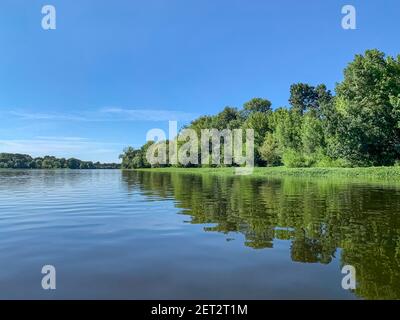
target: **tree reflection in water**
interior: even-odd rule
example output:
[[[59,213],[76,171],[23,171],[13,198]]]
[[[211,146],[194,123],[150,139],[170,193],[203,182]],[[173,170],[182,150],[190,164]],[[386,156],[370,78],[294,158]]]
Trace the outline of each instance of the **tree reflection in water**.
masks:
[[[400,299],[400,187],[386,183],[361,183],[331,180],[289,178],[269,180],[246,177],[225,177],[169,173],[123,171],[123,181],[128,189],[140,188],[142,192],[149,195],[149,201],[155,197],[173,199],[182,213],[191,217],[190,222],[194,224],[213,224],[203,228],[207,232],[241,232],[245,238],[245,245],[257,249],[273,248],[275,239],[291,241],[290,257],[295,262],[329,264],[338,254],[342,265],[353,265],[357,271],[357,288],[355,292],[358,296],[369,299]]]

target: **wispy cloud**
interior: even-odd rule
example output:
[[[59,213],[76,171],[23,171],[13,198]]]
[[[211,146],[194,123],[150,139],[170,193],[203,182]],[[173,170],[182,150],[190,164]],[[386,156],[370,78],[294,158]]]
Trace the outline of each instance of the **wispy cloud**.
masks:
[[[25,112],[21,111],[10,111],[6,113],[6,115],[24,120],[56,120],[77,121],[87,121],[87,118],[83,116],[70,114],[48,113]]]
[[[3,116],[16,118],[22,120],[53,121],[92,121],[101,122],[114,121],[112,122],[121,121],[147,121],[151,122],[158,121],[167,121],[171,120],[182,121],[190,121],[197,117],[197,114],[182,111],[159,109],[133,109],[117,107],[106,107],[108,108],[103,108],[96,111],[69,114],[57,113],[40,113],[29,111],[14,110],[3,113]]]
[[[72,141],[70,142],[77,141],[89,141],[89,139],[88,138],[78,137],[68,137],[50,136],[38,136],[34,138],[36,139],[43,140],[47,140],[47,141],[51,140]]]
[[[31,139],[18,139],[0,140],[0,152],[29,154],[35,157],[49,155],[68,158],[73,157],[77,157],[83,160],[100,161],[118,161],[117,156],[125,145],[118,143],[101,142],[79,137],[42,137],[44,136]]]
[[[174,120],[189,121],[196,117],[197,115],[193,113],[184,112],[180,111],[169,110],[157,109],[127,109],[116,107],[110,107],[101,109],[101,113],[122,119],[133,121],[165,121]]]

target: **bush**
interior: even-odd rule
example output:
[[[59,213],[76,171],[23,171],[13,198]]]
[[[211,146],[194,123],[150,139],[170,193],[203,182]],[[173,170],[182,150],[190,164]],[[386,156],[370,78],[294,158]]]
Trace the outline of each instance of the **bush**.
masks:
[[[350,162],[344,159],[338,158],[340,159],[333,159],[327,156],[323,156],[316,162],[315,166],[318,167],[332,167],[341,168],[348,167],[352,167]]]
[[[291,149],[287,149],[283,154],[282,158],[283,162],[283,163],[286,167],[293,168],[307,167],[307,163],[306,159],[302,153],[296,151]]]
[[[347,160],[343,159],[333,159],[328,156],[324,155],[321,150],[317,152],[310,154],[305,155],[304,153],[299,152],[292,149],[289,149],[284,152],[283,157],[283,162],[285,166],[291,168],[314,167],[334,167],[338,168],[347,167],[351,167],[351,164]]]
[[[265,138],[264,142],[262,145],[258,150],[259,153],[262,160],[266,162],[267,166],[277,166],[282,164],[279,149],[278,143],[273,134],[269,133],[268,133]]]

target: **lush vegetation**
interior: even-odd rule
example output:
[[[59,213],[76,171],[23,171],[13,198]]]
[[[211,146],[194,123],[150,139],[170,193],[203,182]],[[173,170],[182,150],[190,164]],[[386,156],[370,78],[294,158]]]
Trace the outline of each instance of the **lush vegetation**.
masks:
[[[298,177],[305,178],[309,177],[322,178],[347,178],[364,180],[391,180],[392,182],[396,182],[400,181],[400,167],[370,167],[348,168],[288,168],[280,166],[282,167],[256,167],[250,176],[251,177]],[[221,168],[183,168],[168,167],[164,168],[142,168],[136,170],[145,171],[172,173],[195,174],[210,174],[220,176],[233,176],[236,174],[234,169],[229,167]]]
[[[120,168],[120,165],[113,163],[103,164],[99,162],[84,161],[73,158],[68,159],[62,158],[58,158],[51,156],[32,158],[30,155],[20,154],[0,153],[0,168],[17,169],[85,169],[115,169]]]
[[[335,94],[331,93],[324,84],[314,86],[303,83],[293,84],[290,88],[289,107],[271,108],[272,104],[268,99],[255,98],[245,103],[242,108],[226,107],[222,112],[212,116],[203,116],[191,122],[186,128],[195,129],[199,135],[201,129],[221,129],[252,128],[255,132],[255,162],[257,166],[316,167],[347,167],[392,166],[400,161],[400,58],[386,57],[384,53],[377,50],[369,50],[363,55],[356,55],[355,59],[344,69],[344,80],[336,85]],[[121,156],[122,168],[129,169],[150,167],[145,155],[152,142],[148,142],[141,148],[137,150],[131,147],[127,148]]]

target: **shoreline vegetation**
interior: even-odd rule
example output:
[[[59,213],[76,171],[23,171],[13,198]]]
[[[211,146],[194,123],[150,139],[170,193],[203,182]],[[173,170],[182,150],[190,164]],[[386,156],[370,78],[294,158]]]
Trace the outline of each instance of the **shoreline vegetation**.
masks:
[[[206,175],[213,175],[230,177],[231,176],[255,178],[281,178],[288,177],[311,178],[335,178],[371,180],[387,180],[400,181],[400,167],[380,167],[346,168],[298,168],[276,167],[255,167],[253,173],[248,175],[235,175],[235,171],[233,167],[217,168],[187,168],[167,167],[165,168],[151,168],[129,169],[122,169],[129,171],[138,171],[162,173],[170,173]]]
[[[345,67],[343,80],[336,84],[334,92],[329,91],[325,84],[312,85],[305,83],[295,83],[290,86],[288,105],[272,107],[272,103],[267,99],[258,97],[245,102],[242,107],[227,106],[218,114],[201,116],[183,128],[175,138],[155,142],[150,140],[140,148],[127,147],[120,156],[122,169],[131,169],[165,167],[183,167],[189,172],[193,166],[199,168],[218,166],[224,162],[224,152],[221,139],[231,141],[221,134],[225,131],[254,129],[254,167],[271,167],[272,169],[255,169],[255,175],[263,175],[262,171],[272,174],[319,176],[329,175],[348,176],[397,176],[400,163],[400,55],[393,57],[375,49],[358,55]],[[192,137],[187,141],[184,130],[189,128],[195,140],[200,141],[202,131],[218,132],[220,144],[208,140],[209,154],[220,153],[220,163],[203,162],[202,152],[196,143],[190,144]],[[171,146],[177,146],[178,159],[185,158],[191,161],[171,161],[166,151]],[[149,156],[159,158],[163,161],[149,163]]]
[[[0,169],[120,169],[120,164],[114,163],[104,163],[88,161],[83,161],[78,159],[72,158],[67,159],[63,158],[57,158],[53,156],[49,156],[39,157],[34,158],[29,155],[25,154],[0,153]]]

